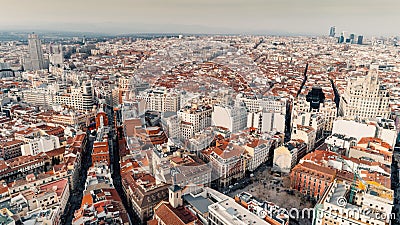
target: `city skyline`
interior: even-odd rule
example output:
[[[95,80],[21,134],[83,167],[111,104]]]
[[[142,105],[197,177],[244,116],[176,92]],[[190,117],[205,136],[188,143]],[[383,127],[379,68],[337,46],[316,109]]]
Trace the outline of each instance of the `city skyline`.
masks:
[[[370,0],[364,1],[330,1],[317,2],[310,0],[304,0],[292,2],[288,0],[281,1],[271,0],[266,1],[258,0],[247,1],[237,0],[229,1],[223,0],[216,2],[210,0],[189,2],[181,0],[166,1],[156,0],[145,1],[141,0],[135,1],[120,0],[112,4],[104,1],[90,1],[79,2],[75,0],[69,1],[68,5],[47,0],[36,1],[33,3],[29,1],[23,1],[24,7],[10,0],[6,0],[3,4],[3,12],[0,16],[0,30],[26,30],[30,31],[39,30],[73,31],[86,32],[98,32],[114,34],[141,33],[197,33],[220,34],[256,34],[289,35],[328,35],[330,26],[336,26],[338,34],[342,31],[370,36],[379,36],[398,35],[399,31],[395,29],[400,16],[396,11],[400,6],[400,2],[391,0],[377,1]],[[14,12],[18,12],[17,17]]]

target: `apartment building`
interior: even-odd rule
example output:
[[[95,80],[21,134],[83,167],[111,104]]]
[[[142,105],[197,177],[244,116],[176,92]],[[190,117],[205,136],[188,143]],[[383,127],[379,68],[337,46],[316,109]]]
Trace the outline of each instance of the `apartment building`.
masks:
[[[82,85],[83,86],[75,87],[70,87],[70,89],[66,92],[60,92],[56,93],[53,97],[53,103],[56,104],[65,105],[77,110],[82,111],[89,111],[93,109],[94,101],[94,94],[93,92],[91,83],[87,82]]]
[[[199,105],[193,104],[190,106],[186,106],[177,112],[178,117],[182,123],[180,124],[181,130],[181,137],[186,140],[192,137],[196,133],[210,126],[211,127],[212,107],[207,105]]]
[[[181,98],[180,93],[172,89],[168,89],[165,87],[156,87],[158,88],[148,89],[139,93],[136,97],[138,99],[144,99],[146,102],[146,109],[149,110],[161,112],[168,112],[166,111],[174,112],[178,111],[180,108]]]

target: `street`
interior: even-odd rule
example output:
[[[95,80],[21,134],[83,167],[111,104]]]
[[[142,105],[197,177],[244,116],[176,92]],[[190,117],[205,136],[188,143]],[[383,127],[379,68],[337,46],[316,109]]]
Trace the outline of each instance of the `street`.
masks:
[[[87,176],[87,172],[88,168],[92,165],[91,158],[91,154],[93,147],[94,138],[90,138],[90,133],[88,130],[87,135],[87,142],[85,151],[83,153],[82,151],[81,168],[79,171],[79,177],[78,184],[76,184],[76,186],[75,190],[71,191],[69,199],[66,208],[62,217],[61,218],[61,224],[65,224],[68,225],[72,224],[72,218],[73,220],[75,210],[79,209],[83,197],[83,193]]]

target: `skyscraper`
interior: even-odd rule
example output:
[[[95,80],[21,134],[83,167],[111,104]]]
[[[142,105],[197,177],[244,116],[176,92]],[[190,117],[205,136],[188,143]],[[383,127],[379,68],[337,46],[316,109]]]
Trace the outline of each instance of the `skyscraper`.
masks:
[[[331,37],[335,37],[335,33],[336,27],[334,26],[333,25],[330,29],[329,37],[330,36]]]
[[[63,56],[62,47],[63,46],[59,45],[50,44],[49,47],[49,58],[50,64],[52,64],[54,66],[62,66],[64,58],[63,60]]]
[[[355,43],[355,34],[351,33],[353,34],[350,34],[349,39],[350,39],[350,43],[353,44]]]
[[[359,35],[357,40],[357,44],[362,45],[363,43],[363,36],[361,35]]]
[[[27,69],[34,70],[38,70],[45,69],[45,65],[44,62],[42,49],[41,42],[39,39],[37,34],[29,34],[28,37],[28,41],[29,59],[29,65]]]

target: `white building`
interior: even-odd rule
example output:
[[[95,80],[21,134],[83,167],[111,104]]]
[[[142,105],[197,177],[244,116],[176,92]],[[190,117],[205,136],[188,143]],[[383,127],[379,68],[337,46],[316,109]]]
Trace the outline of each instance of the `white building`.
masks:
[[[242,147],[246,148],[247,154],[250,157],[247,162],[246,166],[248,171],[253,171],[258,168],[261,164],[265,163],[269,158],[269,154],[273,141],[271,140],[257,140]]]
[[[53,98],[53,103],[62,105],[66,105],[77,110],[84,111],[88,111],[93,109],[94,101],[93,92],[91,83],[84,83],[82,87],[71,87],[69,91],[70,92],[57,93]]]
[[[377,68],[371,68],[367,76],[363,77],[359,77],[356,79],[350,79],[348,82],[347,87],[341,97],[340,102],[339,111],[342,116],[351,116],[361,118],[375,118],[379,116],[384,118],[388,118],[390,113],[389,102],[389,91],[384,85],[380,84],[379,79],[378,72]]]
[[[358,190],[353,199],[354,202],[350,202],[347,193],[350,193],[351,184],[342,183],[335,180],[328,188],[315,207],[316,216],[313,224],[318,225],[330,224],[357,225],[373,224],[376,225],[390,225],[391,213],[393,206],[393,190],[390,190],[383,187],[379,187],[372,185],[368,185],[368,188],[364,190]]]
[[[54,66],[58,67],[62,67],[63,65],[63,60],[64,62],[62,47],[63,46],[59,45],[50,44],[49,47],[49,62]]]
[[[384,119],[379,117],[374,119],[369,120],[365,119],[341,118],[336,120],[333,125],[332,133],[340,134],[356,138],[357,141],[364,137],[374,137],[379,138],[393,146],[395,145],[397,136],[397,132],[394,120]]]
[[[175,138],[180,139],[180,133],[181,135],[180,128],[180,121],[176,112],[165,112],[161,113],[161,123],[162,127],[168,138]]]
[[[21,146],[21,151],[23,156],[28,155],[36,155],[43,152],[47,152],[55,149],[60,148],[60,144],[59,139],[57,136],[49,135],[51,136],[40,136],[42,137],[32,139],[30,142]]]
[[[226,187],[233,183],[231,181],[236,181],[243,178],[245,176],[246,166],[245,160],[244,156],[245,148],[241,146],[235,144],[229,143],[225,149],[217,144],[218,147],[212,148],[211,152],[209,156],[210,163],[212,167],[213,179],[219,181],[219,187]]]
[[[332,98],[317,96],[320,95],[326,96],[325,95],[320,87],[313,87],[311,91],[309,91],[307,95],[301,94],[294,100],[293,105],[291,124],[294,125],[292,120],[296,119],[296,115],[298,115],[304,112],[319,112],[323,117],[325,121],[324,128],[324,137],[330,134],[332,130],[332,126],[334,121],[337,116],[337,109],[336,104]],[[291,128],[294,129],[294,127]]]
[[[40,40],[37,34],[29,34],[28,37],[28,43],[29,57],[25,59],[25,61],[24,66],[26,70],[40,70],[45,69],[45,64],[43,54],[42,45]]]
[[[305,126],[309,126],[313,128],[316,132],[316,138],[315,142],[317,142],[323,138],[324,136],[324,131],[326,122],[324,118],[323,113],[319,112],[293,112],[292,121],[292,127],[297,127],[297,125]],[[295,129],[291,130],[294,131]]]
[[[245,108],[243,107],[238,107],[226,105],[216,105],[213,107],[212,118],[212,125],[217,126],[228,128],[231,133],[235,133],[245,128],[246,128],[247,122],[247,112]]]
[[[267,96],[269,97],[261,96],[249,95],[241,94],[237,94],[235,102],[236,106],[245,106],[249,112],[253,113],[261,110],[264,109],[268,111],[278,112],[282,114],[286,114],[287,99],[275,96]]]
[[[51,107],[51,106],[53,102],[53,94],[50,92],[44,89],[29,89],[31,90],[26,90],[22,92],[24,102],[25,102],[33,106],[47,107]]]
[[[309,126],[303,126],[298,124],[297,126],[293,128],[291,136],[291,139],[299,139],[304,141],[307,145],[307,152],[309,152],[313,150],[315,146],[316,140],[316,131],[313,127]]]
[[[264,110],[260,110],[262,111],[254,112],[250,112],[247,119],[247,127],[252,127],[257,129],[261,132],[277,132],[284,133],[285,131],[285,114],[281,112],[270,111]]]
[[[140,94],[135,97],[138,99],[144,99],[146,102],[146,109],[154,111],[163,112],[169,111],[174,112],[178,111],[180,109],[180,105],[181,99],[180,93],[172,89],[168,89],[164,87],[157,87],[159,88],[149,89],[139,93]]]
[[[187,139],[191,138],[194,134],[210,126],[211,126],[211,120],[212,108],[211,106],[203,105],[198,105],[194,104],[191,106],[186,106],[177,112],[178,118],[179,118],[181,122],[180,126],[181,130],[181,137],[186,140]]]
[[[208,218],[209,225],[229,225],[246,224],[269,225],[269,223],[258,215],[249,211],[249,210],[240,205],[241,204],[236,203],[234,199],[227,196],[221,196],[222,200],[216,202],[208,206],[209,215]]]
[[[354,137],[350,137],[342,134],[334,133],[333,134],[325,139],[325,143],[328,144],[330,151],[332,151],[336,152],[335,149],[340,149],[338,148],[344,149],[348,151],[349,149],[357,144],[357,139]]]
[[[279,147],[274,149],[273,166],[273,171],[277,171],[279,172],[288,174],[291,170],[306,153],[306,149],[307,147],[305,143],[303,141],[299,140],[291,140],[291,141],[282,146]]]

